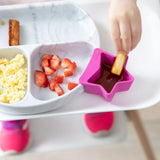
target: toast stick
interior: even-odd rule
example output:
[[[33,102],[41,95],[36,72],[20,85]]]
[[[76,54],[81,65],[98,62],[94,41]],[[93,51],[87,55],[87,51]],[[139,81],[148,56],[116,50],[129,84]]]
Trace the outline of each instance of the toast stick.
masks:
[[[9,22],[9,46],[12,46],[19,45],[19,21],[12,19],[10,19]]]
[[[126,60],[127,54],[126,54],[123,52],[119,52],[118,51],[117,56],[112,67],[111,71],[113,74],[120,75],[122,71]]]

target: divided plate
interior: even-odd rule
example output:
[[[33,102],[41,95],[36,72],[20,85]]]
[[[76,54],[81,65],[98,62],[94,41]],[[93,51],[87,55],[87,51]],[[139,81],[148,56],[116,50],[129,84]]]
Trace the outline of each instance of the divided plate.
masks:
[[[5,48],[0,48],[0,57],[6,57],[9,59],[13,58],[18,52],[23,53],[27,61],[28,71],[28,82],[27,91],[25,96],[19,103],[11,104],[0,103],[0,111],[5,113],[14,114],[32,114],[46,112],[55,109],[69,101],[71,96],[81,92],[83,88],[80,84],[77,89],[70,92],[64,87],[70,80],[78,82],[78,79],[82,73],[82,71],[87,64],[94,48],[94,47],[86,43],[88,42],[99,48],[99,35],[96,27],[93,21],[82,9],[75,5],[71,3],[62,1],[53,1],[55,2],[40,3],[26,4],[6,6],[0,6],[0,13],[1,17],[0,21],[5,24],[0,26],[0,35],[4,38],[0,38],[0,46]],[[40,69],[40,63],[42,54],[47,53],[55,53],[56,51],[60,58],[67,57],[74,61],[79,65],[75,72],[76,76],[68,77],[62,86],[66,94],[60,98],[53,92],[51,92],[48,88],[46,89],[41,88],[35,85],[34,80],[34,73],[36,69]],[[20,23],[20,46],[8,47],[8,23],[9,19],[17,19]],[[41,46],[41,44],[54,44],[52,45],[46,45]],[[68,44],[64,42],[72,42]],[[85,42],[79,42],[84,40]],[[84,57],[88,55],[88,58]],[[84,63],[80,63],[82,60]]]
[[[20,53],[24,55],[26,60],[26,64],[28,67],[28,85],[25,96],[22,100],[17,103],[11,104],[4,103],[0,103],[0,110],[3,112],[11,112],[15,113],[18,112],[24,114],[32,114],[46,112],[57,108],[65,104],[76,95],[77,95],[83,92],[83,86],[79,84],[80,85],[70,91],[67,88],[68,81],[69,82],[74,82],[78,83],[80,77],[87,65],[89,61],[93,51],[93,46],[88,43],[84,42],[74,42],[70,43],[60,43],[44,45],[32,45],[16,46],[5,48],[1,48],[0,51],[0,58],[6,58],[10,59],[14,57],[16,54]],[[70,77],[65,77],[64,82],[61,86],[63,89],[65,94],[61,96],[57,96],[56,92],[51,92],[49,88],[42,88],[36,85],[35,82],[35,71],[38,70],[42,70],[40,66],[43,54],[53,54],[58,55],[61,59],[65,58],[69,58],[71,61],[75,61],[77,65],[77,67],[75,71],[74,70],[74,75]],[[58,74],[59,70],[55,72]]]

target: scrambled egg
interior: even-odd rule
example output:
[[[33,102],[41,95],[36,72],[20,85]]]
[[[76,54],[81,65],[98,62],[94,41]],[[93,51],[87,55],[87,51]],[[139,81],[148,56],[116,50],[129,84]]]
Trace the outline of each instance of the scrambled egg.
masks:
[[[14,58],[9,61],[8,59],[4,58],[0,59],[0,102],[7,103],[15,103],[20,101],[25,95],[25,89],[27,85],[27,68],[23,68],[23,66],[25,62],[24,56],[21,54],[17,54]]]

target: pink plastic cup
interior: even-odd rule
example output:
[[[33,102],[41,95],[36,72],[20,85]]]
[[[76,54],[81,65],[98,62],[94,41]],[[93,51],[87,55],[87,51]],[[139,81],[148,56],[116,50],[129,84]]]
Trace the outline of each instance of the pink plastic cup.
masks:
[[[115,60],[116,56],[114,56],[98,48],[96,48],[93,53],[92,57],[87,67],[81,77],[80,76],[79,83],[83,85],[84,85],[85,92],[93,94],[96,94],[104,97],[105,100],[109,102],[111,101],[116,92],[120,92],[129,90],[130,87],[134,80],[134,79],[130,73],[126,70],[126,65],[128,58],[128,56],[122,72],[124,79],[124,81],[120,81],[115,84],[109,94],[101,85],[93,83],[100,77],[101,71],[101,66],[102,62],[106,63],[112,66]]]

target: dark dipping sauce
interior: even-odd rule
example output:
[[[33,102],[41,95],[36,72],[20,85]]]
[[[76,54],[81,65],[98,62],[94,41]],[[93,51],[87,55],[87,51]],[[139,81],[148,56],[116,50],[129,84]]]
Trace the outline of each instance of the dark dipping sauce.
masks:
[[[93,83],[98,84],[99,84],[104,87],[104,88],[108,93],[111,92],[112,89],[115,84],[120,81],[124,81],[123,75],[121,74],[120,76],[114,75],[116,74],[111,73],[111,68],[113,68],[109,65],[103,62],[101,65],[101,74],[99,78]]]

